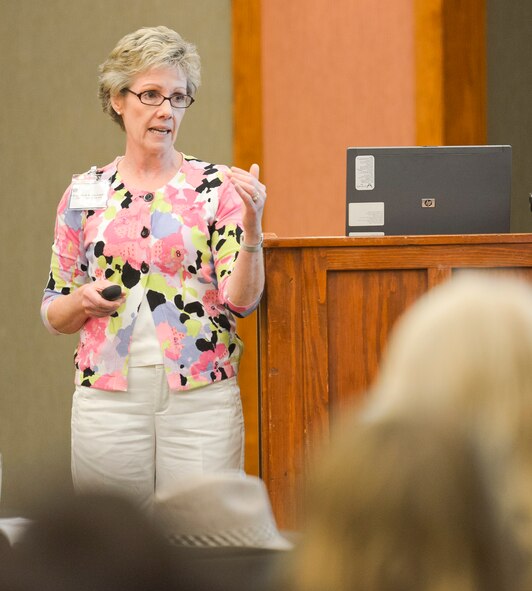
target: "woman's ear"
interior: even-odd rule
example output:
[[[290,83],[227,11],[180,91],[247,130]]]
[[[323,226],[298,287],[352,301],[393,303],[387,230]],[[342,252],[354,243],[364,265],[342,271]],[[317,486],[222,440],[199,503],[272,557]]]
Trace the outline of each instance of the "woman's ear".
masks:
[[[116,113],[117,115],[121,115],[123,110],[122,106],[123,102],[123,95],[119,94],[118,95],[112,96],[111,99],[111,105],[113,109]]]

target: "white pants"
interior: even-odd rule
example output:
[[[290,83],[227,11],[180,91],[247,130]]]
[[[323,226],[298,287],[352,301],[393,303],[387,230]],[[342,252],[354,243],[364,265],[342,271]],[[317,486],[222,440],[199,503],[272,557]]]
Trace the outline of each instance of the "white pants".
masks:
[[[163,365],[129,368],[128,392],[108,391],[78,386],[73,397],[71,438],[72,450],[72,473],[74,486],[77,491],[105,489],[130,496],[143,508],[151,508],[154,493],[171,490],[172,485],[190,474],[243,469],[244,424],[239,390],[236,377],[189,391],[169,391]]]

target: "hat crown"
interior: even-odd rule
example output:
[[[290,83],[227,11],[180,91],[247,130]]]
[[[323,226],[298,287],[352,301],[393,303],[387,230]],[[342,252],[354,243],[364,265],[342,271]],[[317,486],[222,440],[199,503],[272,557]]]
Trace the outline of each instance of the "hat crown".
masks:
[[[155,507],[156,515],[169,540],[175,545],[201,547],[233,546],[278,549],[288,549],[293,546],[278,533],[266,488],[261,479],[239,473],[221,473],[219,474],[207,474],[191,478],[164,494],[158,496]]]

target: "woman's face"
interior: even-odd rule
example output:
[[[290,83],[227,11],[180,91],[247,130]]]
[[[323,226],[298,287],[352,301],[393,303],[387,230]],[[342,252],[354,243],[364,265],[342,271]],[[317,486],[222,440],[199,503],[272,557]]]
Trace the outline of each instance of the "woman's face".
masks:
[[[139,98],[129,92],[118,95],[112,99],[112,106],[122,117],[127,137],[127,146],[136,150],[140,149],[150,153],[172,150],[182,120],[186,110],[182,108],[173,108],[167,99],[159,106],[146,105],[140,102]],[[172,67],[162,67],[148,70],[135,76],[130,85],[129,89],[136,94],[150,90],[156,91],[167,97],[177,94],[187,94],[187,80],[179,69]]]

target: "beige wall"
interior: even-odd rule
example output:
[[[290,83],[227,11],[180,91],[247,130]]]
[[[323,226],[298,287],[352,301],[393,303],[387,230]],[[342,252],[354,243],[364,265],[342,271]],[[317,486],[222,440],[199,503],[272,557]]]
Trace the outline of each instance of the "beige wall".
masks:
[[[186,38],[196,43],[202,57],[204,82],[194,106],[187,112],[177,145],[181,150],[208,160],[230,163],[232,157],[230,0],[77,0],[73,2],[66,0],[3,0],[0,6],[0,31],[2,62],[2,102],[0,112],[0,175],[2,190],[0,229],[3,242],[0,334],[2,346],[0,361],[0,451],[4,457],[3,507],[25,508],[35,495],[48,491],[53,484],[69,485],[69,418],[73,378],[72,357],[76,337],[53,337],[44,330],[38,313],[42,291],[47,280],[55,207],[72,174],[109,161],[123,150],[122,131],[102,114],[96,96],[97,67],[121,36],[141,26],[164,24],[178,30]]]

